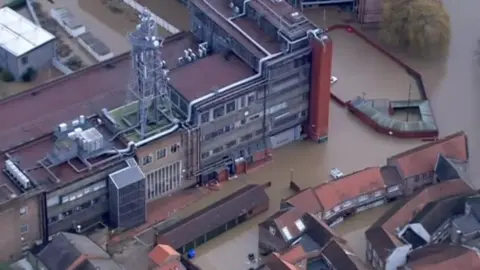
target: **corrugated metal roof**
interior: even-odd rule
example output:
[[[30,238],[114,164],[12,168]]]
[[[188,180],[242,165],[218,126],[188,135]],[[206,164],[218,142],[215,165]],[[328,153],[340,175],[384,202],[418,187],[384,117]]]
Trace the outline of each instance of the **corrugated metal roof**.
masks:
[[[56,37],[13,10],[7,7],[5,7],[0,9],[0,46],[15,56],[20,56],[54,39]]]

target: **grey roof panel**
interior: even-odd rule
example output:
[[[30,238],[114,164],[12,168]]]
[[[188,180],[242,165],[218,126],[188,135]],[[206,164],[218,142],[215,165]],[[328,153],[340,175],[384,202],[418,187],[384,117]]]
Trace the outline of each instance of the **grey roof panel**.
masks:
[[[117,188],[120,189],[124,187],[142,180],[146,177],[138,166],[136,162],[132,163],[132,158],[126,161],[129,166],[110,174],[109,177],[110,179]],[[136,164],[132,167],[131,164]]]

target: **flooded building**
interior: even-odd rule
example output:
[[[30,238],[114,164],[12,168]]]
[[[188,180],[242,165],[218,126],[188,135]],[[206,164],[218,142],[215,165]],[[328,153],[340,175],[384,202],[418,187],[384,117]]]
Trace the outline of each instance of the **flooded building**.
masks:
[[[443,156],[452,159],[459,166],[465,166],[468,160],[468,142],[466,134],[463,132],[459,132],[441,139],[434,142],[428,143],[416,148],[411,149],[393,156],[387,159],[387,164],[397,168],[404,183],[404,191],[405,195],[410,195],[426,186],[431,184],[436,181],[435,169],[439,156]]]
[[[339,269],[360,270],[371,269],[364,264],[358,256],[351,251],[346,242],[332,231],[327,224],[310,214],[280,210],[280,212],[267,219],[259,225],[259,245],[260,249],[263,254],[270,254],[258,269],[270,270],[285,269],[297,270],[308,269],[323,269],[328,270]]]
[[[316,187],[307,189],[285,200],[280,207],[283,209],[296,209],[310,213],[322,219],[332,226],[342,221],[345,217],[371,208],[376,207],[393,200],[403,195],[403,182],[398,173],[395,167],[387,166],[381,167],[373,167],[362,170],[343,177],[320,185]]]
[[[34,267],[34,269],[57,270],[74,269],[101,269],[118,270],[123,269],[122,267],[113,261],[109,254],[89,238],[85,236],[69,233],[62,232],[55,236],[53,240],[38,253],[33,256],[29,256],[30,262]]]
[[[155,199],[183,186],[182,179],[195,179],[201,184],[214,179],[223,180],[269,158],[271,149],[308,137],[316,141],[325,141],[328,136],[328,120],[331,66],[331,41],[327,36],[287,2],[249,1],[241,4],[214,1],[196,0],[188,4],[191,15],[191,32],[179,33],[162,40],[151,31],[137,30],[131,34],[132,58],[134,65],[133,97],[123,109],[103,112],[116,132],[141,133],[141,141],[148,141],[141,163],[147,176],[148,198]],[[167,162],[162,149],[152,145],[153,140],[164,141],[171,134],[177,134],[175,161]],[[165,166],[173,166],[172,184],[156,171]],[[155,61],[147,63],[137,60],[148,52]],[[141,38],[149,35],[153,38],[147,42]],[[142,121],[148,122],[148,126],[143,127]],[[162,165],[152,163],[158,159]],[[144,66],[151,70],[144,72]],[[153,102],[148,101],[154,96]]]
[[[53,132],[7,151],[3,158],[3,172],[0,176],[3,190],[5,213],[9,213],[18,207],[18,217],[5,215],[5,226],[11,227],[2,239],[2,246],[10,251],[5,253],[16,252],[12,247],[28,248],[35,244],[40,244],[56,233],[63,231],[72,231],[81,232],[102,221],[110,222],[104,219],[106,214],[123,210],[122,205],[109,200],[120,199],[123,194],[122,186],[135,184],[134,190],[140,190],[144,195],[144,177],[133,158],[136,146],[130,144],[126,146],[120,140],[110,140],[113,136],[96,116],[89,118],[80,116],[72,121],[60,123]],[[134,196],[140,210],[134,218],[131,214],[127,219],[136,219],[130,226],[145,222],[145,196]],[[116,190],[120,197],[108,196],[108,189]],[[132,170],[137,172],[136,178],[132,173],[123,174]],[[12,238],[19,235],[18,239]]]
[[[478,251],[461,245],[437,244],[433,244],[426,247],[414,251],[409,254],[408,262],[404,266],[397,268],[400,270],[443,269],[480,269],[480,255]]]
[[[187,120],[192,126],[189,130],[188,147],[200,152],[196,159],[190,158],[188,166],[194,175],[202,177],[203,182],[215,178],[226,178],[225,169],[228,168],[228,174],[241,173],[245,168],[243,164],[251,164],[268,158],[270,149],[278,147],[307,136],[316,141],[326,140],[328,133],[328,117],[331,65],[331,40],[286,1],[258,1],[234,2],[195,0],[188,5],[191,15],[192,33],[201,44],[185,48],[185,53],[177,54],[179,67],[171,71],[170,76],[171,91],[188,106]]]
[[[468,161],[468,150],[467,137],[462,131],[433,142],[425,144],[388,158],[386,162],[388,165],[380,167],[371,167],[327,182],[314,187],[302,190],[297,194],[282,201],[280,209],[295,209],[313,214],[322,219],[332,226],[342,221],[345,217],[383,204],[404,196],[409,196],[427,186],[455,179],[461,179],[468,180],[466,176]]]
[[[435,211],[437,205],[429,203],[455,196],[463,195],[464,196],[473,194],[474,190],[462,180],[458,179],[442,182],[435,185],[429,186],[416,195],[405,201],[399,201],[392,209],[388,211],[381,217],[367,230],[365,234],[367,242],[366,253],[367,259],[375,269],[396,269],[406,263],[407,255],[412,249],[429,243],[435,237],[441,240],[444,229],[437,227],[449,223],[441,219],[446,215],[440,215],[428,220],[432,225],[422,225],[423,216],[429,213],[421,211]],[[447,200],[443,206],[451,205],[442,210],[451,210],[450,214],[459,213],[456,209],[458,201],[455,201],[450,205]],[[429,231],[434,234],[429,236]]]
[[[248,185],[239,190],[186,218],[172,224],[157,233],[157,244],[168,245],[175,249],[180,254],[184,254],[193,249],[209,241],[219,235],[243,223],[249,219],[267,210],[269,206],[269,198],[265,191],[265,186],[255,185]]]

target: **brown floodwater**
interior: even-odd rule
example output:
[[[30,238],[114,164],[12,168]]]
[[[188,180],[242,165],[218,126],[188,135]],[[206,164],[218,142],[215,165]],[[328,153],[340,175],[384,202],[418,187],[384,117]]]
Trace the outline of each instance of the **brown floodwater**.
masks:
[[[369,166],[376,166],[385,163],[385,158],[396,153],[421,144],[419,141],[397,139],[378,134],[360,123],[343,109],[331,102],[329,136],[328,142],[320,144],[307,141],[296,142],[273,152],[273,162],[257,170],[225,184],[221,190],[203,199],[193,206],[179,212],[179,216],[186,216],[206,206],[246,184],[271,181],[273,185],[267,190],[271,200],[271,209],[266,213],[221,236],[200,248],[200,254],[209,254],[222,245],[216,258],[228,261],[233,251],[222,244],[252,229],[263,219],[277,211],[281,199],[292,194],[287,185],[292,178],[303,187],[314,186],[327,180],[329,170],[336,166],[346,174]],[[428,95],[431,101],[441,137],[460,130],[467,132],[469,140],[471,169],[471,175],[480,175],[480,168],[479,145],[480,110],[476,103],[480,100],[480,58],[476,58],[476,54],[480,54],[480,35],[478,10],[480,9],[480,0],[463,0],[460,6],[457,1],[445,0],[445,5],[451,16],[452,40],[446,59],[433,61],[412,58],[399,52],[395,53],[422,74]],[[347,99],[363,93],[368,97],[389,98],[406,98],[411,80],[392,62],[379,53],[367,47],[362,40],[342,31],[331,32],[334,43],[334,73],[339,79],[333,90]],[[363,256],[363,231],[389,207],[384,206],[355,216],[334,228],[348,240],[356,252]],[[188,11],[175,0],[140,0],[140,2],[161,17],[180,29],[188,29]],[[340,15],[334,10],[313,9],[305,11],[308,17],[320,26],[328,26],[342,21],[346,15]],[[367,34],[375,38],[375,33],[371,30],[365,30]],[[412,98],[418,97],[418,90],[412,91]],[[480,186],[479,181],[473,183]]]

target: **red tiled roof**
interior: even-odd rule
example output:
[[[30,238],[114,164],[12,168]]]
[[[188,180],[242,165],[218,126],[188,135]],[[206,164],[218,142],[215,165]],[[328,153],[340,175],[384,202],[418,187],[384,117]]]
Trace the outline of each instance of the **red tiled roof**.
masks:
[[[282,260],[294,265],[296,264],[307,257],[307,255],[305,251],[301,245],[295,245],[290,249],[280,255],[280,257]]]
[[[404,178],[428,172],[433,170],[439,154],[443,154],[446,157],[463,161],[468,160],[468,152],[467,137],[464,132],[459,132],[446,137],[437,141],[420,146],[421,147],[414,148],[389,158],[389,162],[395,164],[400,170]]]
[[[283,230],[286,228],[291,236],[291,238],[295,238],[299,236],[303,231],[300,230],[297,226],[295,222],[298,220],[303,223],[301,219],[304,214],[304,212],[302,212],[296,209],[290,209],[277,217],[273,220],[277,227],[281,232],[283,234]],[[287,241],[289,240],[291,239],[287,239]]]
[[[287,202],[300,211],[308,213],[315,214],[322,212],[323,209],[317,197],[312,188],[308,188],[293,196],[287,199]]]
[[[384,223],[382,227],[389,233],[395,233],[397,228],[405,225],[412,220],[415,214],[422,210],[424,206],[433,201],[439,200],[448,197],[465,193],[473,192],[473,189],[462,180],[458,179],[443,182],[438,184],[427,187],[417,195],[410,200]]]
[[[313,189],[325,211],[329,210],[347,200],[353,199],[363,194],[367,194],[385,188],[385,184],[379,167],[371,167],[351,174],[337,180],[322,184]]]
[[[394,207],[379,218],[365,233],[366,237],[378,255],[382,260],[386,260],[392,250],[397,246],[403,244],[396,236],[397,228],[401,228],[407,224],[413,219],[414,215],[423,209],[428,203],[453,196],[472,193],[473,189],[462,180],[458,179],[443,182],[435,185],[429,186],[424,189],[419,193],[404,203],[399,201]]]
[[[171,247],[167,245],[163,245],[159,244],[148,254],[149,258],[158,265],[162,265],[163,264],[172,257],[177,256],[175,257],[180,257],[180,254],[175,250]]]

